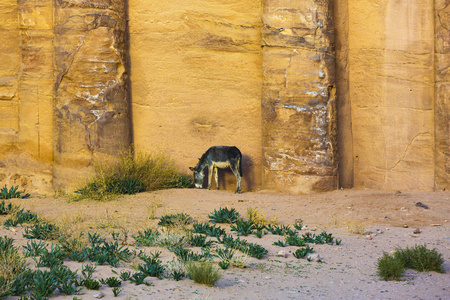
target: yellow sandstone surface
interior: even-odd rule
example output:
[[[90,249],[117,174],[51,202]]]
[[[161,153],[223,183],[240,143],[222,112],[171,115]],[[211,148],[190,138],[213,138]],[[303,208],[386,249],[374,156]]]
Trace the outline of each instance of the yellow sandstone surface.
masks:
[[[169,0],[165,1],[125,0],[2,0],[0,7],[0,185],[19,185],[31,192],[48,192],[54,189],[70,189],[77,177],[84,176],[94,162],[117,155],[132,144],[138,152],[162,151],[170,155],[184,174],[211,145],[235,145],[243,152],[243,190],[265,188],[297,193],[334,189],[338,186],[393,190],[443,190],[449,188],[450,168],[449,93],[450,5],[448,0],[308,0],[304,1],[246,0]],[[233,190],[236,182],[230,171],[220,174],[222,188]]]

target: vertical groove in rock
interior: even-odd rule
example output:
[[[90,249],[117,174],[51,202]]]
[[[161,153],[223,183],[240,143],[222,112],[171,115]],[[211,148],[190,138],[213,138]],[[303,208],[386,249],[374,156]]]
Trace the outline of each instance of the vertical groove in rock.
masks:
[[[283,2],[272,0],[264,0],[262,14],[263,26],[262,31],[263,53],[263,84],[262,109],[264,187],[293,192],[307,192],[317,190],[331,190],[337,187],[336,111],[335,106],[336,93],[334,84],[335,80],[335,59],[333,45],[333,37],[334,29],[332,17],[332,1],[309,1]]]
[[[68,186],[75,175],[73,169],[82,171],[97,159],[118,155],[131,145],[129,101],[127,84],[128,80],[126,57],[127,46],[126,21],[126,0],[114,0],[110,1],[98,0],[83,1],[79,0],[57,0],[54,12],[54,56],[55,78],[55,187]]]
[[[450,103],[449,99],[450,91],[450,4],[448,0],[436,0],[435,3],[435,171],[435,190],[444,190],[450,188]]]

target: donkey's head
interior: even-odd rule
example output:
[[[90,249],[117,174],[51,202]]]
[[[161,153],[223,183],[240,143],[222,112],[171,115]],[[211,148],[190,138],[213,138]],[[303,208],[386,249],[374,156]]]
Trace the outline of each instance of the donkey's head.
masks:
[[[203,171],[198,166],[194,167],[189,167],[190,170],[193,171],[194,181],[195,187],[199,189],[200,189],[203,187],[204,177],[205,175]]]

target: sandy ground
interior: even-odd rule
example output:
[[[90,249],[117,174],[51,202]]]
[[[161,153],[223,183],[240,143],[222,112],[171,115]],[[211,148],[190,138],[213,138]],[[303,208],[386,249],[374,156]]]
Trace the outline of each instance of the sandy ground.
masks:
[[[254,236],[245,237],[248,241],[258,243],[270,251],[262,260],[250,258],[246,269],[232,268],[222,271],[223,277],[214,287],[200,285],[187,278],[180,280],[148,278],[152,286],[136,285],[129,282],[123,283],[118,298],[125,299],[450,299],[450,192],[385,192],[361,190],[343,190],[311,195],[290,195],[263,191],[234,194],[228,191],[216,191],[185,189],[181,190],[168,190],[123,197],[106,203],[88,201],[68,203],[67,198],[37,197],[11,200],[53,222],[78,230],[98,230],[126,233],[130,236],[136,232],[156,225],[159,217],[165,214],[182,212],[187,213],[199,221],[208,221],[208,214],[221,207],[232,207],[245,217],[248,208],[255,208],[269,219],[275,219],[282,224],[292,224],[301,219],[306,226],[300,233],[309,232],[320,233],[323,229],[342,241],[341,245],[311,245],[324,262],[309,262],[304,259],[296,259],[292,254],[298,247],[279,247],[271,244],[283,238],[269,233],[260,239]],[[376,274],[376,264],[383,251],[389,252],[397,248],[418,245],[425,244],[443,254],[446,273],[421,273],[408,270],[403,281],[381,281]],[[0,235],[13,237],[17,245],[25,245],[27,241],[22,236],[23,228],[7,229],[0,225]],[[93,278],[105,278],[114,275],[110,266],[105,265],[97,268]],[[167,249],[144,247],[143,251],[162,251],[162,259],[169,262],[174,256]],[[104,299],[114,299],[111,287],[104,286],[99,290],[105,294]],[[76,295],[80,299],[92,299],[96,291],[83,290],[83,295]],[[81,269],[81,264],[67,261],[67,265],[74,269]],[[123,265],[115,271],[132,270],[131,265]],[[285,250],[288,257],[277,257],[277,251]],[[73,299],[73,296],[54,295],[59,299]],[[428,209],[416,206],[417,201],[427,205]],[[129,243],[133,243],[133,238],[127,238]],[[1,224],[7,217],[0,217]],[[415,229],[420,229],[420,233],[414,234]],[[149,219],[152,214],[156,219]]]

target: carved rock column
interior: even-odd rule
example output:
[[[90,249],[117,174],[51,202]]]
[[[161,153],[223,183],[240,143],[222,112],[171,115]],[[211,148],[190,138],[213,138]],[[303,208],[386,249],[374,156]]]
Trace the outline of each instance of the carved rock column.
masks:
[[[54,188],[69,187],[73,179],[78,176],[97,159],[118,155],[131,144],[127,65],[126,0],[56,0],[55,8],[54,43],[55,47],[54,58],[56,76],[55,83],[55,145]]]
[[[297,193],[337,189],[337,180],[335,90],[334,83],[335,58],[333,44],[332,1],[322,0],[292,1],[264,0],[262,9],[263,73],[262,118],[263,132],[263,154],[264,184],[266,188]]]
[[[446,0],[436,0],[435,4],[435,87],[435,155],[436,159],[435,164],[435,188],[438,190],[450,189],[450,102],[449,98],[450,92],[450,7],[450,1]]]

